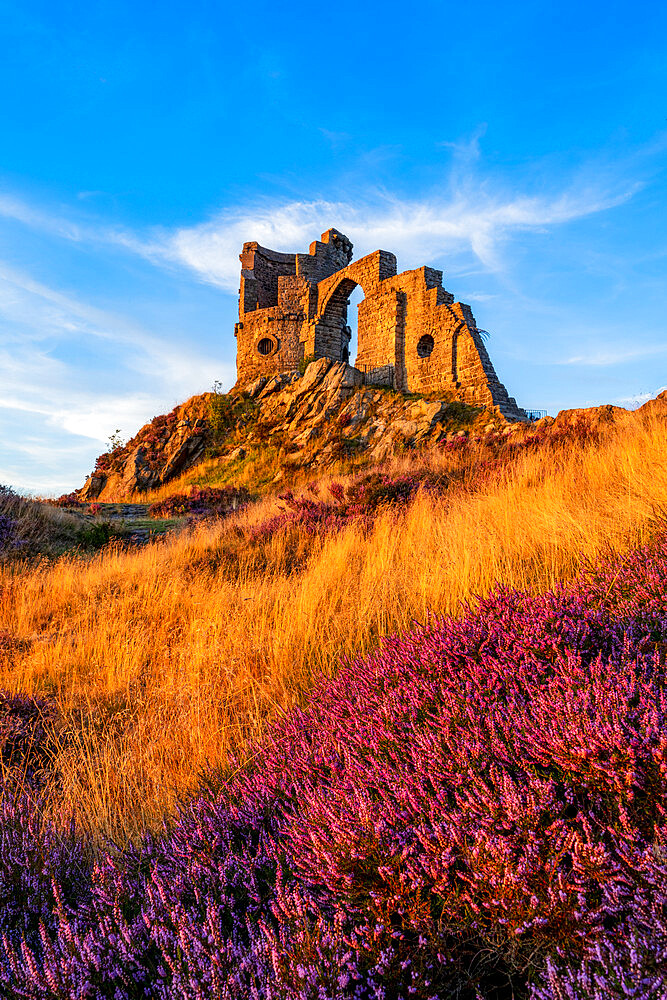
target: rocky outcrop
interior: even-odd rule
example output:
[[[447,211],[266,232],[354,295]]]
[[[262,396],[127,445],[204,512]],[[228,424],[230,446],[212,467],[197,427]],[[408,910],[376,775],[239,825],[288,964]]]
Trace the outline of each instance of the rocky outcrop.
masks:
[[[647,424],[656,420],[661,426],[667,422],[667,389],[635,409],[631,410],[611,404],[606,404],[585,408],[576,408],[560,411],[556,417],[546,416],[539,420],[529,423],[511,424],[511,432],[517,440],[529,438],[556,439],[568,438],[582,443],[586,440],[600,440],[608,434]]]
[[[128,444],[98,458],[95,469],[77,494],[80,500],[99,500],[110,501],[124,499],[164,484],[202,459],[210,435],[208,415],[210,393],[192,398],[176,408],[168,415],[157,417],[143,427]]]
[[[309,364],[304,373],[294,372],[261,377],[225,396],[209,393],[193,398],[166,416],[154,418],[125,446],[99,458],[96,469],[78,494],[82,500],[115,500],[127,498],[168,482],[202,460],[207,453],[221,462],[241,461],[250,447],[275,446],[277,480],[290,470],[323,467],[347,458],[375,462],[405,449],[419,447],[442,438],[509,426],[501,412],[469,406],[458,400],[427,399],[375,386],[363,386],[363,373],[345,363],[322,358]],[[216,409],[224,415],[222,433],[213,415]]]
[[[190,399],[167,415],[154,418],[128,444],[98,458],[95,471],[77,493],[79,499],[111,501],[139,498],[143,492],[169,482],[207,457],[228,467],[232,484],[236,467],[251,457],[268,453],[275,457],[275,482],[351,460],[356,467],[378,463],[395,454],[455,438],[480,437],[493,431],[513,436],[516,441],[567,437],[579,441],[596,438],[637,421],[657,419],[667,422],[667,390],[634,412],[610,405],[561,411],[555,418],[548,416],[534,422],[508,421],[497,407],[492,410],[469,406],[458,400],[427,398],[363,384],[363,374],[345,363],[322,358],[311,363],[302,374],[295,372],[264,376],[225,395],[208,393]]]
[[[258,404],[257,427],[280,446],[285,467],[320,467],[361,452],[371,463],[408,448],[417,447],[451,434],[467,434],[475,428],[494,429],[507,423],[501,413],[467,406],[459,401],[429,400],[372,386],[364,386],[362,373],[344,363],[322,358],[310,364],[303,376],[293,373],[261,378],[245,388],[245,393]]]

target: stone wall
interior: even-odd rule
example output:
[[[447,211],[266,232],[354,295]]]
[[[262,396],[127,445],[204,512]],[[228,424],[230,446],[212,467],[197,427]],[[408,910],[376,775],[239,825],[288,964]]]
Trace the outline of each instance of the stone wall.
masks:
[[[262,248],[257,242],[245,243],[240,257],[241,265],[240,307],[243,312],[269,307],[277,303],[278,277],[295,274],[296,254],[284,254]]]
[[[369,383],[415,392],[433,392],[477,406],[495,407],[512,419],[526,418],[497,377],[469,306],[458,302],[442,286],[442,272],[426,266],[397,274],[395,255],[381,249],[352,263],[352,243],[342,234],[332,228],[311,244],[308,254],[283,254],[268,250],[255,243],[243,244],[238,323],[236,327],[238,385],[246,384],[262,376],[295,370],[305,359],[328,358],[337,361],[349,361],[350,328],[347,323],[348,296],[359,285],[366,296],[358,308],[358,352],[355,364]]]

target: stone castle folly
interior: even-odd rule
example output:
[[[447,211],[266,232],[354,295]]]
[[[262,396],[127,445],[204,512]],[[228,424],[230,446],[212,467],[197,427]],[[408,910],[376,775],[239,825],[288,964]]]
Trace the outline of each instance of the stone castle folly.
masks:
[[[335,229],[330,229],[310,245],[309,253],[279,253],[249,241],[242,246],[239,321],[236,327],[238,385],[244,385],[260,377],[297,370],[304,361],[323,357],[349,362],[350,329],[347,323],[348,298],[357,284],[366,295],[358,307],[358,351],[354,366],[362,371],[366,382],[412,392],[434,392],[474,405],[497,409],[509,419],[526,418],[498,379],[469,306],[458,302],[442,285],[442,271],[425,266],[397,274],[396,256],[381,249],[353,262],[351,240]]]

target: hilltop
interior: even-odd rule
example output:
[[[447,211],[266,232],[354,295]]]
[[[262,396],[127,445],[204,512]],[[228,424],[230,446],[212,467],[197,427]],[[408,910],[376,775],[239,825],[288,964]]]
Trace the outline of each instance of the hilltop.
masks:
[[[508,420],[501,410],[470,406],[460,401],[364,385],[362,373],[346,364],[323,358],[309,364],[304,371],[262,377],[229,393],[213,392],[199,394],[146,424],[127,443],[99,456],[93,473],[75,494],[79,501],[137,501],[162,498],[194,487],[229,486],[250,488],[256,496],[315,480],[319,476],[344,475],[368,469],[381,469],[384,462],[414,458],[432,451],[493,442],[496,452],[500,441],[517,444],[575,433],[580,437],[601,433],[605,428],[630,426],[667,406],[667,393],[633,411],[610,405],[561,411],[556,418],[546,416],[536,421]]]
[[[266,487],[272,482],[292,482],[320,470],[361,468],[453,436],[502,431],[512,426],[498,410],[490,410],[451,400],[363,385],[363,373],[343,362],[323,358],[310,363],[304,370],[261,378],[228,394],[210,393],[195,396],[166,415],[156,417],[123,446],[98,458],[96,468],[78,494],[81,500],[118,500],[170,484],[191,470],[200,469],[186,478],[187,482],[226,483],[238,480]]]

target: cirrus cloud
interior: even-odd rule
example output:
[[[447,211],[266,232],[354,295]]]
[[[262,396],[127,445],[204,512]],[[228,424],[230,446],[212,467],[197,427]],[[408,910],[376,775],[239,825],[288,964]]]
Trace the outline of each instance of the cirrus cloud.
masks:
[[[162,261],[187,267],[201,279],[231,293],[238,289],[239,251],[245,241],[254,240],[273,249],[287,251],[306,248],[319,233],[334,225],[353,240],[356,258],[379,248],[390,248],[413,266],[452,253],[471,252],[489,271],[503,268],[498,251],[504,242],[519,232],[540,231],[613,208],[632,198],[636,185],[614,191],[578,190],[553,195],[504,197],[480,191],[455,194],[450,200],[407,201],[387,197],[378,202],[363,204],[317,200],[260,205],[246,209],[229,209],[200,224],[171,231],[155,232],[149,240],[127,235],[116,235],[127,247],[157,262]]]

